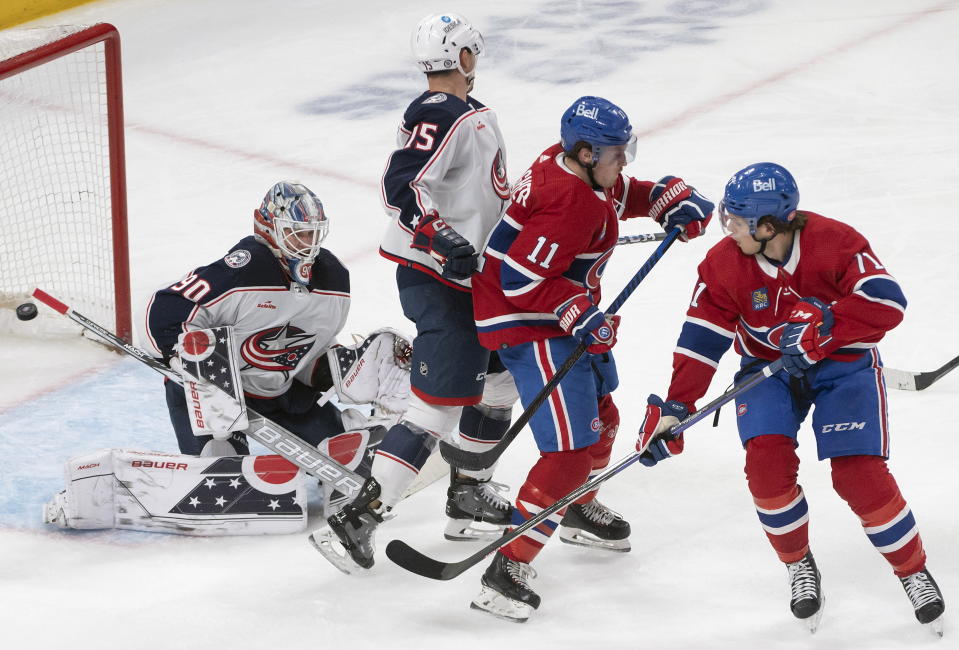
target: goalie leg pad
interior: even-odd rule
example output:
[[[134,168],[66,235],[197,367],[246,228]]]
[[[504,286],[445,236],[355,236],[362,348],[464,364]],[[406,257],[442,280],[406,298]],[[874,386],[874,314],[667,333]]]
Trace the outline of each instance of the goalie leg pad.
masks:
[[[45,507],[45,521],[66,528],[92,529],[113,528],[203,536],[270,534],[285,534],[303,531],[306,526],[306,494],[304,473],[279,456],[259,456],[204,458],[112,448],[72,459],[65,464],[66,489]]]

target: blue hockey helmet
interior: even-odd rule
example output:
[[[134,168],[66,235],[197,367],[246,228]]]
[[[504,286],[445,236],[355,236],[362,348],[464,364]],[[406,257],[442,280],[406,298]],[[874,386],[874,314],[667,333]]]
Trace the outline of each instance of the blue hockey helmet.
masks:
[[[304,185],[295,182],[281,181],[272,186],[264,198],[260,206],[254,213],[255,222],[254,226],[255,234],[265,241],[278,257],[283,257],[292,263],[297,262],[311,263],[318,254],[329,229],[329,220],[318,197]]]
[[[626,162],[630,162],[635,158],[636,142],[628,116],[622,109],[606,99],[592,96],[584,96],[576,100],[564,113],[561,120],[561,145],[566,152],[572,154],[577,142],[587,142],[591,147],[594,164],[602,159],[604,150],[618,154],[622,152],[626,157]]]
[[[780,165],[768,162],[761,162],[749,166],[739,171],[730,178],[725,187],[724,197],[720,204],[720,215],[724,230],[730,215],[740,217],[748,223],[751,234],[755,234],[755,230],[760,219],[766,216],[770,216],[784,223],[797,208],[800,196],[797,184],[790,172]]]

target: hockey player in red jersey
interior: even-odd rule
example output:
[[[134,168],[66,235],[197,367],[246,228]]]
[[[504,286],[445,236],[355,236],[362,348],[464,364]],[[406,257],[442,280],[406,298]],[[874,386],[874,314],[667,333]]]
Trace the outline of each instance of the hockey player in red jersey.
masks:
[[[706,391],[720,359],[732,342],[742,359],[737,381],[781,357],[786,369],[745,393],[736,403],[738,431],[746,452],[745,473],[761,525],[779,558],[787,566],[791,589],[791,611],[815,630],[824,605],[819,572],[809,547],[807,502],[798,480],[797,431],[810,410],[819,459],[830,459],[833,487],[859,518],[868,538],[898,575],[921,623],[937,622],[945,608],[942,595],[928,570],[917,524],[886,463],[889,452],[886,393],[877,343],[902,320],[907,299],[864,237],[847,224],[798,208],[799,192],[793,176],[779,164],[757,163],[738,171],[727,184],[720,211],[726,238],[712,248],[700,265],[698,278],[674,356],[672,378],[666,400],[651,394],[639,441],[655,439],[641,461],[648,466],[683,451],[683,441],[657,438],[693,410]]]
[[[636,140],[626,114],[611,102],[597,97],[581,97],[566,111],[561,119],[561,142],[546,149],[512,189],[511,202],[487,240],[482,271],[473,277],[475,317],[481,343],[498,354],[514,378],[525,408],[582,340],[591,346],[529,422],[541,454],[520,490],[513,511],[512,524],[520,525],[606,468],[620,417],[610,394],[618,382],[611,349],[615,343],[618,317],[607,318],[599,309],[601,276],[618,238],[618,218],[653,216],[668,229],[683,226],[686,240],[702,233],[714,206],[677,177],[666,177],[657,183],[639,181],[623,175],[621,170],[634,156]],[[482,578],[482,590],[471,606],[514,621],[525,621],[541,600],[529,587],[530,563],[559,526],[563,541],[628,552],[630,524],[598,501],[594,490],[529,532],[500,549]]]

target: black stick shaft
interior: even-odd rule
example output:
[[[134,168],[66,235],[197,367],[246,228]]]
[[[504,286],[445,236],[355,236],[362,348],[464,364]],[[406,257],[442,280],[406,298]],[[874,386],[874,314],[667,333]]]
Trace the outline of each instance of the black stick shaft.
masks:
[[[586,351],[588,346],[587,342],[581,342],[506,432],[501,440],[488,450],[477,453],[467,451],[445,441],[439,443],[442,456],[451,465],[460,469],[481,470],[491,467],[527,424],[531,418]],[[663,241],[631,279],[604,313],[615,314],[659,261],[681,233],[680,228],[675,228],[664,235]]]

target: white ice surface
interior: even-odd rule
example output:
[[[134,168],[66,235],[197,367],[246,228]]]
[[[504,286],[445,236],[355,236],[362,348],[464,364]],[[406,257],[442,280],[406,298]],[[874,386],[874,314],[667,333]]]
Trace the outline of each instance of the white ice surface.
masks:
[[[798,176],[804,207],[847,221],[864,232],[911,300],[905,322],[882,343],[889,367],[929,370],[959,353],[954,262],[959,226],[953,210],[959,201],[959,5],[955,2],[867,0],[793,2],[753,0],[401,3],[376,0],[348,5],[303,0],[120,0],[96,2],[39,22],[114,22],[123,40],[132,284],[137,324],[152,289],[220,256],[251,228],[251,212],[273,181],[292,176],[320,194],[334,223],[328,244],[351,268],[355,298],[348,333],[387,324],[407,328],[396,299],[391,266],[375,254],[384,225],[377,185],[401,111],[423,84],[406,58],[408,30],[424,14],[446,8],[467,14],[486,34],[490,54],[480,62],[476,95],[497,110],[506,137],[513,180],[557,135],[558,115],[579,94],[604,95],[626,108],[641,137],[638,159],[628,171],[641,179],[679,173],[715,201],[730,173],[759,159],[781,162]],[[69,534],[39,524],[39,505],[62,486],[61,463],[72,455],[107,446],[175,450],[157,375],[80,338],[40,343],[17,321],[0,327],[0,643],[5,648],[326,648],[337,647],[856,648],[959,647],[955,631],[938,642],[915,622],[902,589],[831,486],[827,464],[816,462],[810,431],[801,433],[801,479],[811,508],[811,541],[830,601],[820,631],[812,638],[788,613],[785,575],[758,525],[742,475],[742,452],[728,411],[715,430],[704,423],[688,433],[686,454],[652,470],[634,466],[605,485],[602,499],[625,514],[634,528],[631,554],[601,554],[552,542],[536,562],[543,607],[522,627],[469,611],[481,568],[446,583],[425,580],[393,566],[382,553],[369,576],[346,577],[329,566],[301,537],[206,539],[115,532]],[[932,569],[951,604],[959,593],[957,372],[922,393],[890,392],[894,472],[919,522]],[[666,389],[674,345],[700,258],[721,235],[716,223],[704,239],[673,248],[625,307],[617,352],[622,383],[616,395],[624,421],[613,458],[628,454],[647,394]],[[460,559],[477,547],[442,540],[444,488],[441,481],[404,504],[378,537],[380,547],[398,537],[442,559]],[[616,253],[603,280],[608,297],[615,294],[653,249],[637,244]],[[536,456],[530,436],[523,434],[501,463],[497,478],[518,487]],[[732,353],[724,360],[710,394],[723,390],[736,363]],[[624,234],[651,231],[651,223],[625,223]]]

